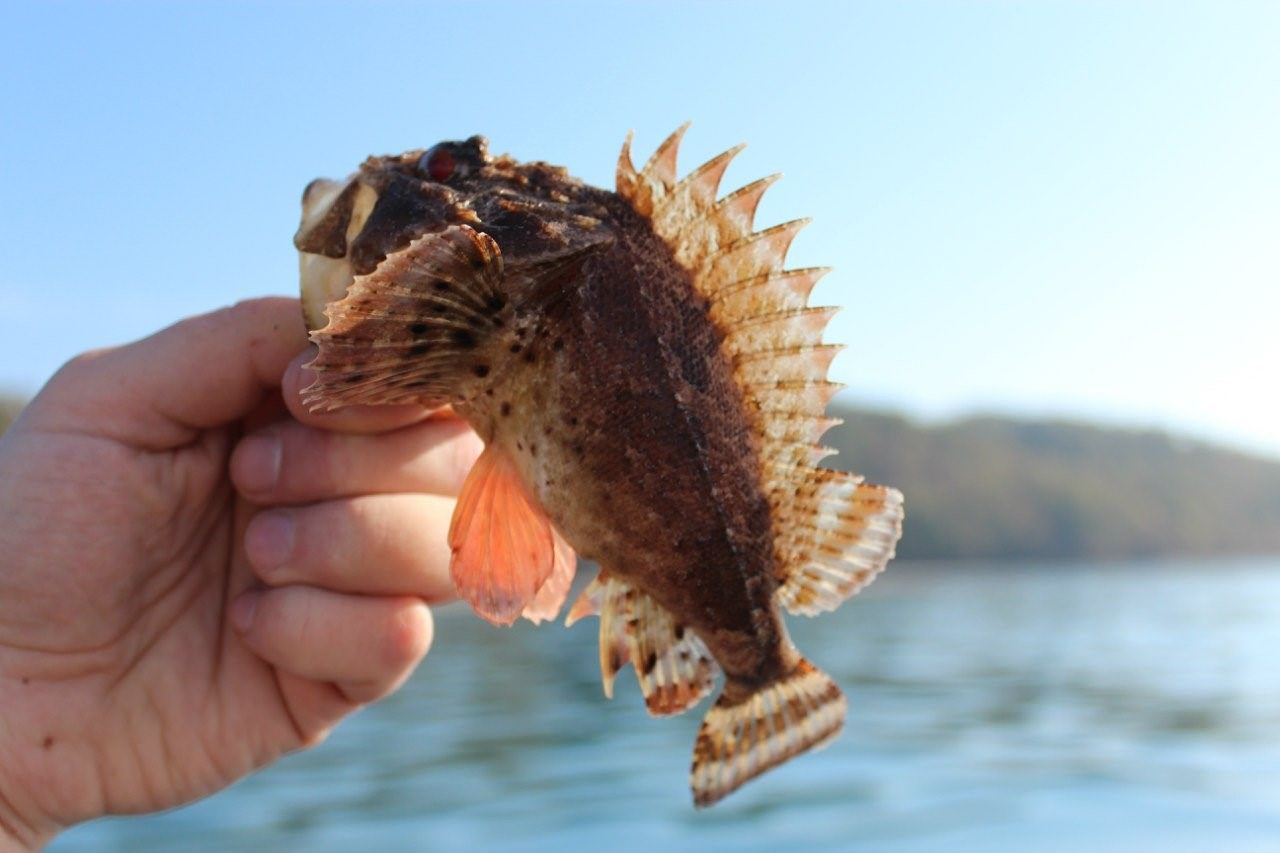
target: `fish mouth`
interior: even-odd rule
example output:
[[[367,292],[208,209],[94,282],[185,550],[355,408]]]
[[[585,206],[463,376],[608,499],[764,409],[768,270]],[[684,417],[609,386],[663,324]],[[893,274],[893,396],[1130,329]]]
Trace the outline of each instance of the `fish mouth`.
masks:
[[[303,312],[308,331],[326,326],[325,306],[343,296],[354,279],[354,272],[347,255],[351,242],[362,230],[377,201],[378,192],[354,175],[342,180],[316,179],[306,186],[302,199],[302,213],[300,225],[294,236],[294,243],[299,252],[300,289]]]

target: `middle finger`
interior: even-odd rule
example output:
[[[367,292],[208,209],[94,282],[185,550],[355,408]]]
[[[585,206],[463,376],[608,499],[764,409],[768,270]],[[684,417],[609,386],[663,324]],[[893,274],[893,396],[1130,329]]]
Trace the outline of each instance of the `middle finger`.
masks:
[[[308,506],[263,509],[250,521],[245,534],[245,553],[256,575],[269,586],[303,584],[341,592],[369,595],[413,595],[435,604],[453,599],[455,594],[449,572],[450,550],[446,537],[455,501],[446,497],[417,494],[388,494],[327,501]]]
[[[386,433],[369,435],[336,432],[306,426],[291,420],[274,424],[243,438],[232,454],[230,470],[234,485],[245,497],[260,504],[299,503],[372,493],[413,492],[456,496],[468,471],[484,446],[464,420],[452,418],[432,420]]]

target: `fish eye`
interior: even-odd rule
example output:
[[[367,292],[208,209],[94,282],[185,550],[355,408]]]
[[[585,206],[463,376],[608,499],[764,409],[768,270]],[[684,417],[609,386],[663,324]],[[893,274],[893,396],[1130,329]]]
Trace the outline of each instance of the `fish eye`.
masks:
[[[442,144],[438,144],[427,150],[419,159],[417,166],[418,171],[422,174],[437,182],[443,182],[454,174],[457,166],[456,160],[452,152]]]

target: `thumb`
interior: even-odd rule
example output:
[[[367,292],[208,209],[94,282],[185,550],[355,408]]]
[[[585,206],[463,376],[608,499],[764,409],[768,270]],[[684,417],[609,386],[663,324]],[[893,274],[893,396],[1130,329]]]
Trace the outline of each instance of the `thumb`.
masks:
[[[174,447],[191,441],[199,431],[237,420],[254,410],[268,393],[275,391],[290,360],[306,346],[307,338],[298,299],[270,297],[245,301],[223,309],[183,320],[143,340],[116,348],[79,356],[62,369],[32,405],[34,416],[64,421],[66,427],[97,432],[130,444],[155,449]]]

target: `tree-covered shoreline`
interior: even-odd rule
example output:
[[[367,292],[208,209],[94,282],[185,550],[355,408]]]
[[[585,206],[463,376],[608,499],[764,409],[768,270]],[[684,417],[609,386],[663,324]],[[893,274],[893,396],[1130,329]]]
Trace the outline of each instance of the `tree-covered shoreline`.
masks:
[[[1156,431],[1127,430],[1081,423],[978,417],[926,425],[892,414],[836,408],[846,422],[825,435],[824,443],[841,451],[829,464],[902,489],[906,497],[906,525],[898,553],[905,559],[1087,559],[1280,553],[1280,462]]]

